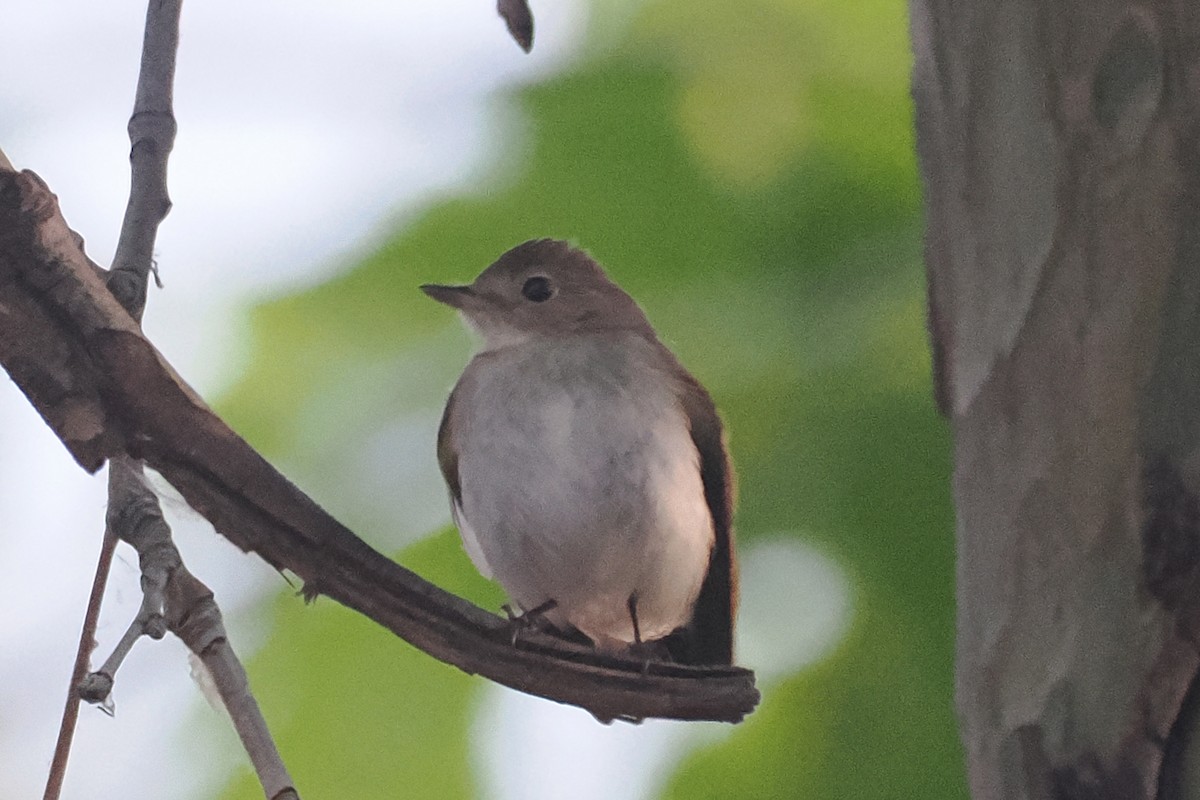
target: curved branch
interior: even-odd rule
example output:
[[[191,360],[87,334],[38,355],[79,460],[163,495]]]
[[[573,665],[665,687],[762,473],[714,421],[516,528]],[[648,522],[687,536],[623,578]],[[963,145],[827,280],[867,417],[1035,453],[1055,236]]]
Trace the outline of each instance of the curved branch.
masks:
[[[518,690],[587,709],[601,719],[660,717],[690,720],[740,721],[759,701],[752,671],[736,668],[702,668],[641,662],[605,655],[545,634],[530,633],[514,648],[506,621],[442,590],[374,551],[292,484],[217,417],[161,356],[92,270],[58,210],[56,199],[36,174],[0,172],[0,362],[85,470],[94,471],[108,458],[124,454],[144,460],[171,482],[189,503],[233,543],[302,578],[307,596],[324,594],[360,612],[436,658]]]

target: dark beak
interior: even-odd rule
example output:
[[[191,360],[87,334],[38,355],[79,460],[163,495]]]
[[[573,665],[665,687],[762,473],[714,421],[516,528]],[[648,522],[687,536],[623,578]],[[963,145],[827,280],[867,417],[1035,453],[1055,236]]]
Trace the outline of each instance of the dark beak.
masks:
[[[471,303],[476,296],[474,290],[468,285],[447,285],[427,284],[420,287],[428,296],[437,301],[460,310]]]

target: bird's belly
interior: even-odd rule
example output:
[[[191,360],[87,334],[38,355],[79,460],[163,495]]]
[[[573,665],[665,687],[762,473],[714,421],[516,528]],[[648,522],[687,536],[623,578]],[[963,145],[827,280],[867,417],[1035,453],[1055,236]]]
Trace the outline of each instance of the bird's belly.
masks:
[[[640,636],[645,640],[660,638],[688,621],[706,570],[713,541],[713,529],[700,478],[698,456],[682,413],[663,402],[657,411],[635,402],[592,403],[582,409],[566,395],[551,402],[488,412],[506,417],[472,429],[517,431],[504,439],[469,436],[460,453],[459,472],[463,489],[461,515],[491,573],[522,608],[531,609],[553,600],[556,606],[546,615],[551,622],[573,626],[600,644],[635,640],[628,602],[635,597]]]

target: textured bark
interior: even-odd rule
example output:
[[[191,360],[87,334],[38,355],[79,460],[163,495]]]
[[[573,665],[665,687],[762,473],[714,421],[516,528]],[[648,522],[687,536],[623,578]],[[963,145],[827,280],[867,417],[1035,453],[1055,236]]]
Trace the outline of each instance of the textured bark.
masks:
[[[957,701],[973,799],[1197,797],[1193,701],[1184,704],[1198,668],[1200,524],[1200,172],[1197,118],[1200,106],[1200,6],[1192,0],[1169,2],[991,0],[912,0],[918,147],[926,194],[930,325],[939,405],[951,420],[955,444],[958,569]]]

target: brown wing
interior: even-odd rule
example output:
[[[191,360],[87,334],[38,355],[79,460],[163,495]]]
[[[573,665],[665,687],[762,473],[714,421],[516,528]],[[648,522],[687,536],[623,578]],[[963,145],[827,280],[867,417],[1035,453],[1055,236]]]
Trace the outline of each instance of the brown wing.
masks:
[[[449,434],[450,421],[458,389],[457,385],[452,392],[447,402],[439,427],[437,439],[437,453],[440,468],[451,495],[452,504],[456,508],[461,507],[462,499],[462,493],[458,470],[458,456],[451,444]]]
[[[690,623],[669,638],[668,647],[673,657],[681,663],[700,664],[733,664],[733,634],[737,595],[737,568],[732,525],[733,499],[733,471],[725,444],[722,424],[709,393],[693,378],[684,371],[683,407],[689,421],[691,436],[699,455],[702,480],[707,504],[713,519],[715,538],[708,572],[702,584]]]
[[[452,518],[459,531],[463,545],[469,557],[481,574],[486,578],[492,578],[494,574],[475,529],[466,517],[463,507],[463,493],[459,468],[458,452],[451,443],[450,430],[452,425],[462,424],[461,415],[456,415],[456,404],[462,384],[461,380],[451,393],[439,427],[437,446],[439,464],[450,493]]]

